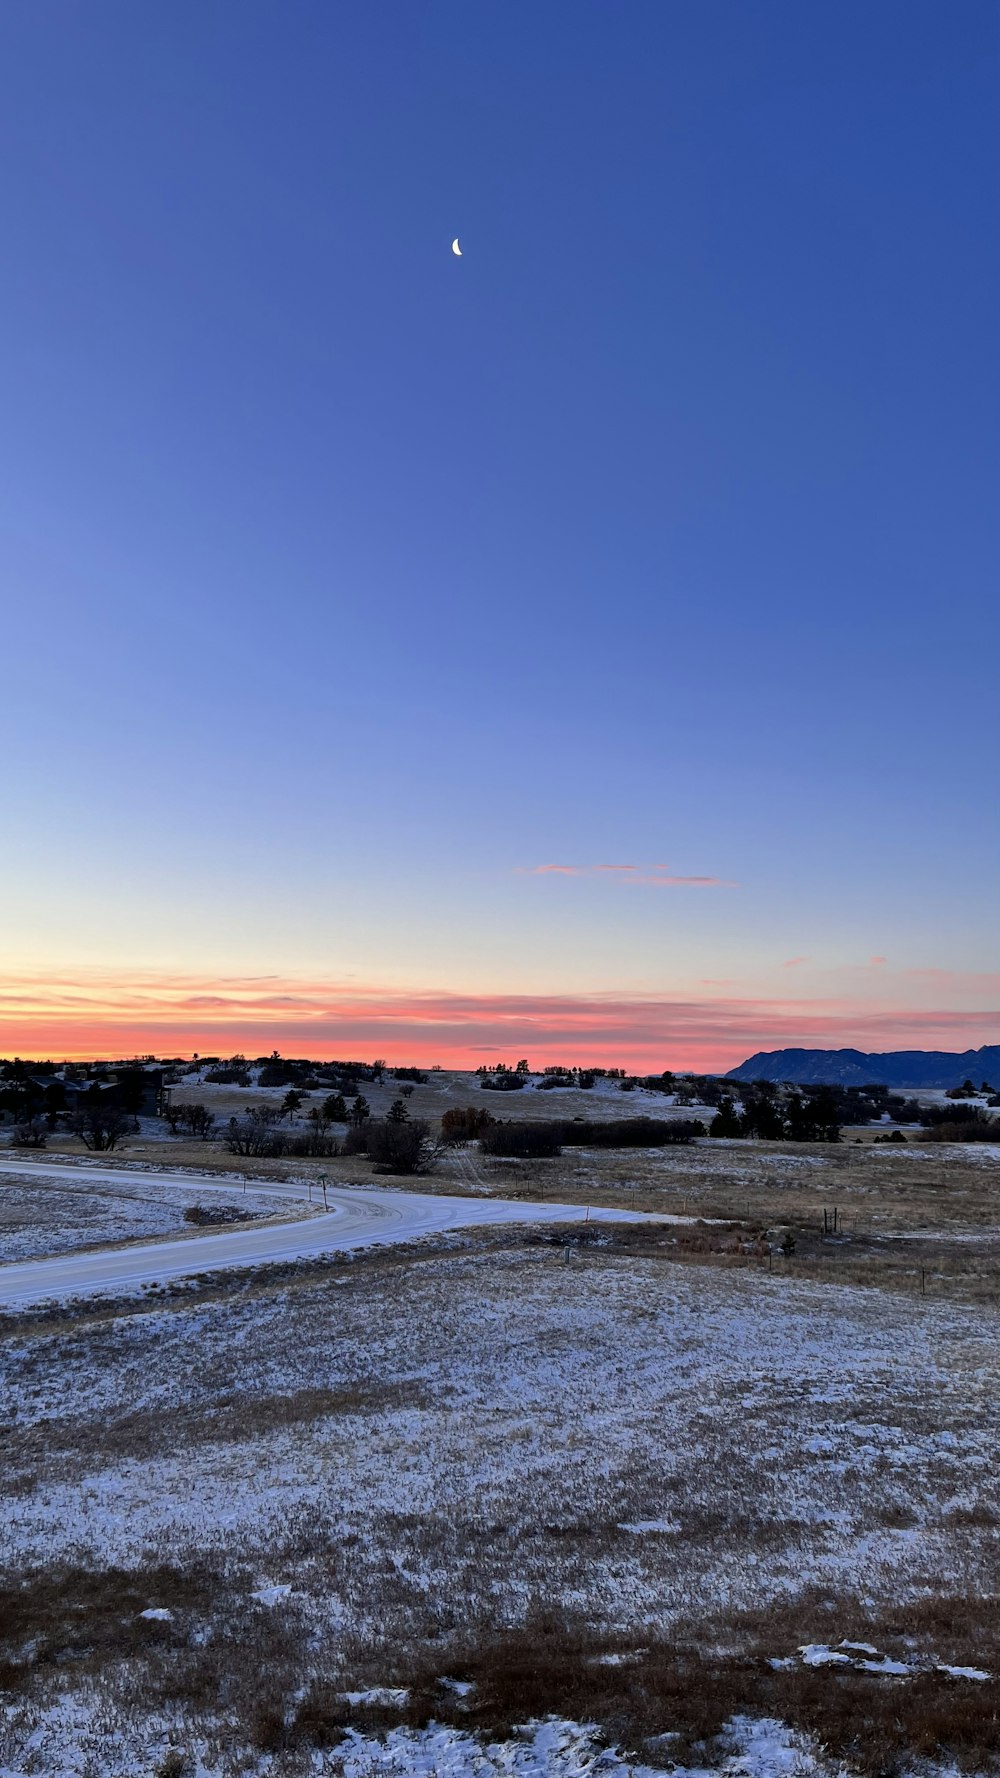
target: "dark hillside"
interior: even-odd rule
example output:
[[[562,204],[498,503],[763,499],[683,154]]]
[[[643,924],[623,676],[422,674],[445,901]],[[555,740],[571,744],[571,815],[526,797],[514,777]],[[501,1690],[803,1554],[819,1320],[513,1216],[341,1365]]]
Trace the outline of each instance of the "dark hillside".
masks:
[[[924,1051],[869,1053],[850,1048],[835,1050],[787,1048],[773,1052],[759,1052],[728,1073],[727,1079],[748,1082],[755,1080],[784,1081],[799,1084],[883,1085],[909,1089],[945,1089],[962,1085],[968,1077],[978,1088],[985,1080],[1000,1088],[1000,1044],[960,1053]]]

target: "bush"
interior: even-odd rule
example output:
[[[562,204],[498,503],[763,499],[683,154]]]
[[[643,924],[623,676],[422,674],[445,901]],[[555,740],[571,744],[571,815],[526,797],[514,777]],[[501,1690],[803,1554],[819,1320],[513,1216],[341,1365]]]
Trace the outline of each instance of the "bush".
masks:
[[[977,1142],[1000,1143],[1000,1120],[987,1117],[980,1112],[970,1116],[935,1122],[919,1139],[923,1142],[941,1143],[952,1142],[962,1143]],[[962,1107],[963,1111],[973,1109]]]
[[[261,1068],[259,1076],[259,1086],[264,1087],[275,1087],[286,1086],[292,1083],[296,1077],[296,1072],[293,1066],[280,1062],[269,1062]]]
[[[274,1127],[278,1113],[272,1108],[264,1106],[252,1109],[242,1118],[231,1117],[224,1136],[225,1145],[229,1153],[245,1157],[274,1158],[283,1155],[288,1151],[288,1136]]]
[[[315,1158],[331,1158],[337,1156],[341,1151],[338,1139],[320,1125],[314,1125],[306,1131],[285,1139],[287,1144],[286,1152],[293,1156]]]
[[[430,1140],[430,1126],[426,1121],[417,1119],[397,1121],[370,1118],[348,1130],[344,1151],[349,1154],[367,1154],[379,1172],[404,1175],[429,1171],[435,1159],[435,1149]]]
[[[190,1768],[187,1756],[178,1748],[170,1748],[156,1769],[155,1778],[185,1778]]]
[[[493,1114],[484,1108],[468,1106],[461,1108],[453,1108],[444,1113],[441,1120],[441,1130],[444,1141],[453,1145],[460,1145],[468,1141],[479,1137],[496,1122]]]
[[[207,1207],[195,1204],[186,1208],[183,1213],[184,1222],[198,1226],[222,1226],[246,1220],[246,1212],[234,1205],[227,1205]]]
[[[15,1146],[39,1149],[46,1145],[48,1130],[46,1123],[42,1118],[35,1117],[15,1125],[13,1136]]]

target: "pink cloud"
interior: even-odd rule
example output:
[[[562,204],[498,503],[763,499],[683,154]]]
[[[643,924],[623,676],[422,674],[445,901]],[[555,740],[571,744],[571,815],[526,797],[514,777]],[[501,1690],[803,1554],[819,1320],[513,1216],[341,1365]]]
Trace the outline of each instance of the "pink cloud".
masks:
[[[760,998],[719,993],[693,999],[647,994],[528,994],[400,990],[285,978],[233,977],[204,980],[146,973],[93,972],[85,983],[44,972],[8,981],[0,997],[0,1054],[83,1057],[151,1051],[170,1054],[282,1051],[317,1056],[383,1054],[391,1061],[465,1066],[484,1052],[527,1054],[539,1062],[563,1059],[650,1069],[665,1067],[723,1069],[759,1050],[783,1047],[936,1048],[967,1049],[998,1040],[1000,1011],[945,1008],[862,1007],[848,998]]]
[[[656,864],[641,867],[633,864],[605,864],[583,865],[543,864],[533,867],[522,867],[522,874],[583,877],[613,874],[621,876],[631,884],[655,887],[736,887],[737,885],[713,875],[684,875],[672,873],[666,865]]]
[[[810,961],[809,956],[805,955],[795,956],[785,960],[780,967],[786,969],[791,969],[796,968]]]

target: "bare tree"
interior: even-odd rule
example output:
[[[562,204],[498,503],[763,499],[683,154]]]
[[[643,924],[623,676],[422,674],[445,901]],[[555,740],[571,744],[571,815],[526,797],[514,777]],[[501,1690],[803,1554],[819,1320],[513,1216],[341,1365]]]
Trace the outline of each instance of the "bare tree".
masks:
[[[201,1103],[184,1104],[180,1109],[181,1120],[193,1137],[206,1142],[212,1134],[216,1115],[210,1111]]]
[[[279,1114],[273,1107],[262,1106],[251,1109],[243,1118],[231,1117],[223,1137],[229,1153],[243,1156],[273,1158],[286,1153],[289,1138],[275,1127]]]
[[[98,1151],[110,1151],[115,1149],[123,1138],[132,1128],[133,1120],[129,1114],[116,1105],[96,1105],[74,1113],[70,1121],[71,1131],[82,1139],[87,1148]]]

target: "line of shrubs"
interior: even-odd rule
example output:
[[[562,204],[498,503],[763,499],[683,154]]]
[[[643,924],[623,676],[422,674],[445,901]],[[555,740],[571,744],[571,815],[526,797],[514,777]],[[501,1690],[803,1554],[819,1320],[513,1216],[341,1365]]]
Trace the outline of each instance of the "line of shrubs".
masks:
[[[990,1117],[978,1108],[959,1105],[949,1106],[950,1116],[921,1119],[925,1126],[918,1140],[923,1143],[966,1143],[975,1142],[1000,1143],[1000,1119]]]
[[[651,1147],[690,1143],[693,1138],[705,1135],[705,1125],[697,1119],[674,1120],[640,1117],[632,1119],[606,1120],[543,1120],[521,1123],[493,1123],[479,1131],[482,1151],[486,1154],[508,1158],[545,1158],[559,1155],[564,1147],[589,1147],[606,1148]]]

